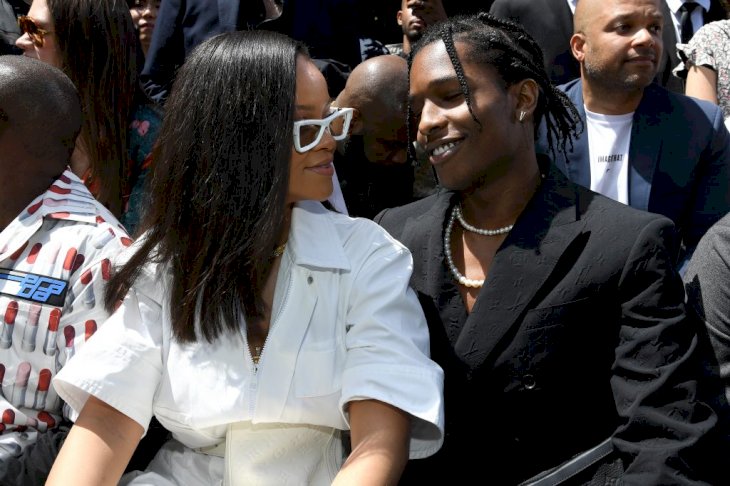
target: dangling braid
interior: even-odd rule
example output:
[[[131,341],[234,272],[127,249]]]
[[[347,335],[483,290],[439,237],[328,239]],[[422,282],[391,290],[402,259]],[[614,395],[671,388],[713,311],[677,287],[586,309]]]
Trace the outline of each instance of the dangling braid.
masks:
[[[572,139],[583,129],[579,114],[574,105],[566,95],[552,84],[544,68],[543,53],[537,42],[518,24],[482,12],[474,16],[455,16],[426,31],[425,35],[416,44],[409,55],[409,75],[413,57],[426,45],[439,40],[443,41],[447,52],[457,75],[465,101],[473,119],[479,123],[473,112],[471,95],[464,73],[462,64],[456,52],[455,41],[461,41],[471,46],[465,55],[477,62],[492,65],[502,77],[506,87],[525,79],[532,79],[539,85],[540,93],[534,116],[536,138],[543,116],[545,120],[545,125],[548,147],[554,157],[557,149],[565,153],[572,144]],[[412,110],[409,102],[407,124],[409,140],[409,154],[415,158],[411,141],[412,133]]]
[[[457,54],[453,39],[453,30],[451,26],[445,26],[441,33],[441,36],[450,59],[455,69],[460,86],[470,113],[475,122],[481,126],[480,122],[476,117],[472,109],[472,103],[471,94],[466,79],[461,62]]]

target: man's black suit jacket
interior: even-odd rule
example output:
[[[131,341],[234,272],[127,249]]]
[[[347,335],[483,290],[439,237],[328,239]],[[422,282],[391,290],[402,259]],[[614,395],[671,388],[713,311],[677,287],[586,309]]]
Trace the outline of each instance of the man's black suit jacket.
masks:
[[[431,335],[432,356],[445,370],[445,443],[434,457],[410,461],[401,484],[429,484],[434,477],[449,477],[449,484],[516,484],[612,437],[615,451],[611,468],[631,485],[700,484],[702,471],[692,469],[698,446],[717,421],[713,410],[697,399],[697,371],[693,360],[697,344],[695,328],[686,321],[682,283],[673,266],[675,234],[672,222],[665,217],[630,208],[571,183],[553,167],[496,254],[471,314],[467,314],[460,294],[444,262],[443,236],[445,224],[458,195],[445,191],[399,208],[385,210],[374,219],[412,251],[415,266],[411,282],[425,311]],[[613,484],[601,471],[589,471],[578,483]]]

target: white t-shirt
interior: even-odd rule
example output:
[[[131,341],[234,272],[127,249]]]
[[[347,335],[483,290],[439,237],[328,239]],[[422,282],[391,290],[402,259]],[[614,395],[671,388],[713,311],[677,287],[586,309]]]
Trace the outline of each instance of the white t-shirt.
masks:
[[[620,115],[606,115],[591,112],[586,108],[586,115],[590,160],[590,170],[591,178],[590,189],[622,203],[628,204],[628,172],[629,162],[628,158],[633,120],[633,112]]]

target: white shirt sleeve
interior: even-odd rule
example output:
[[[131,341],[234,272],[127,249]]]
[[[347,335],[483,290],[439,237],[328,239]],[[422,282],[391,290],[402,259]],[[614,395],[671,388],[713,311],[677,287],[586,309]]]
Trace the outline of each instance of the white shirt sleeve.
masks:
[[[153,399],[162,375],[163,366],[161,357],[162,341],[161,307],[159,303],[131,288],[121,305],[81,350],[59,373],[52,382],[57,393],[79,414],[90,394],[103,401],[140,424],[146,431],[153,414]]]
[[[357,271],[349,301],[346,342],[347,354],[345,370],[342,377],[342,393],[340,402],[343,412],[349,400],[376,399],[412,414],[410,458],[428,457],[439,449],[443,439],[443,370],[429,358],[429,338],[426,320],[419,302],[409,283],[412,267],[412,256],[405,248],[397,249],[389,245],[380,247],[367,258]]]

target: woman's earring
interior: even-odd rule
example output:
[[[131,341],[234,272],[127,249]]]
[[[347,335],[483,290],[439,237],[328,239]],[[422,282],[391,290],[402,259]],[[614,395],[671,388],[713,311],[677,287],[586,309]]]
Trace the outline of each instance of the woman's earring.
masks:
[[[525,111],[521,111],[518,119],[520,123],[523,123],[526,115],[526,113]]]

